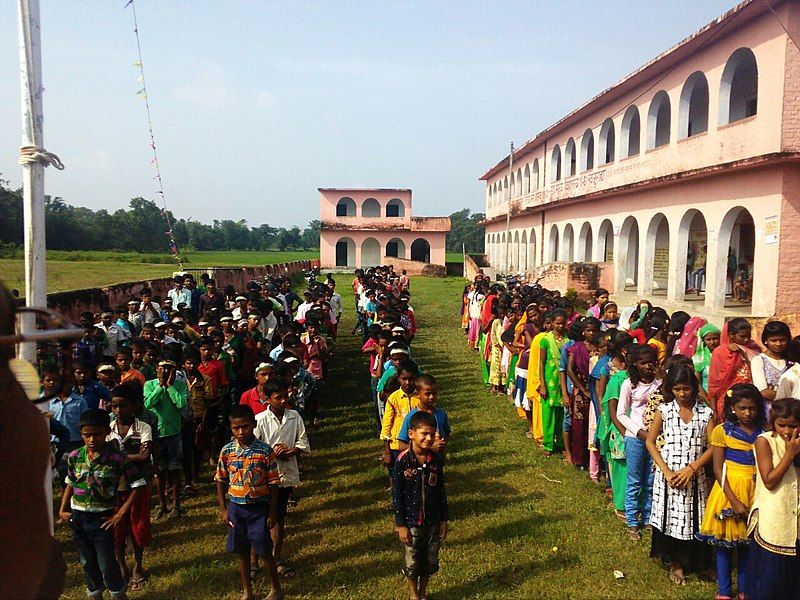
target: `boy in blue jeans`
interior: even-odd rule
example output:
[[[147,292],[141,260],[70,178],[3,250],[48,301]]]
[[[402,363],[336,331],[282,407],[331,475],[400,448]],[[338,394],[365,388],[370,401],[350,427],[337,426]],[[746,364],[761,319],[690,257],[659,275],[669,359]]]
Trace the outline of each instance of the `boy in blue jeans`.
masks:
[[[239,569],[243,589],[242,600],[253,600],[250,548],[267,563],[271,589],[265,600],[282,600],[282,596],[270,533],[277,523],[278,488],[280,481],[276,454],[271,446],[255,437],[256,420],[252,408],[247,405],[236,405],[230,409],[229,420],[230,428],[234,439],[223,447],[220,453],[215,479],[221,521],[229,527],[226,551],[239,555]],[[224,504],[227,491],[228,505]]]
[[[439,570],[438,553],[448,531],[448,508],[444,485],[443,462],[439,454],[431,450],[436,436],[437,426],[434,416],[426,412],[419,411],[410,418],[408,433],[411,445],[398,456],[392,472],[392,496],[397,535],[403,546],[403,575],[407,578],[412,600],[425,600],[429,577]]]
[[[105,588],[110,590],[112,598],[119,600],[127,598],[126,587],[115,553],[114,528],[129,512],[146,482],[132,462],[105,439],[111,431],[108,413],[100,409],[89,409],[80,416],[80,435],[85,445],[71,452],[67,458],[66,488],[62,496],[59,514],[62,521],[69,522],[73,540],[79,553],[87,587],[87,594],[90,599],[101,599]],[[123,476],[132,490],[127,500],[118,509],[118,486]]]

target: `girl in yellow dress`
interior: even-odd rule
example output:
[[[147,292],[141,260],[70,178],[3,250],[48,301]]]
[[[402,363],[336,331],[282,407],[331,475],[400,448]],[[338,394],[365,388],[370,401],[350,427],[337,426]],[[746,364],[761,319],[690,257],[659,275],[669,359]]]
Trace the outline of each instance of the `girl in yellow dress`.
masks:
[[[762,433],[765,417],[765,405],[760,393],[753,384],[736,384],[726,392],[724,407],[726,421],[715,428],[711,436],[711,444],[714,449],[713,462],[716,481],[710,494],[697,538],[708,542],[716,547],[718,590],[716,598],[721,600],[732,598],[732,587],[733,551],[737,551],[737,566],[739,599],[744,597],[746,569],[748,550],[747,519],[754,497],[756,468],[753,448],[756,438]]]

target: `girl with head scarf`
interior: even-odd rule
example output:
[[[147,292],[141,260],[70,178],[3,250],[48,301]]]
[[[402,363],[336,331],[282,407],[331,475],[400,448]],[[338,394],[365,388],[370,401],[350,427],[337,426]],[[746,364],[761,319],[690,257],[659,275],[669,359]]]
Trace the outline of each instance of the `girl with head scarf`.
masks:
[[[674,346],[673,355],[679,354],[691,358],[695,353],[698,347],[698,342],[699,338],[698,333],[708,322],[702,317],[691,317],[685,325],[680,336]]]
[[[692,357],[696,373],[700,382],[701,388],[707,392],[708,386],[709,371],[712,353],[715,348],[719,346],[720,340],[720,329],[712,323],[707,323],[698,330],[696,336],[695,351]]]

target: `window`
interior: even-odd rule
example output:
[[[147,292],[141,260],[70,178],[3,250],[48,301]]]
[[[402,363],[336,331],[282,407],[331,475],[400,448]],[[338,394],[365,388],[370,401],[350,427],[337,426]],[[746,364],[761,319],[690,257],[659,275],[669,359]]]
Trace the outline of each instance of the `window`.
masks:
[[[374,198],[368,198],[362,203],[361,212],[361,217],[380,217],[381,210],[379,202]]]
[[[552,151],[551,156],[551,182],[555,182],[560,180],[562,175],[561,170],[561,154],[560,147],[557,143]]]
[[[565,149],[565,163],[567,171],[567,176],[572,176],[576,174],[576,168],[577,164],[576,157],[576,147],[574,139],[570,138],[567,142]]]
[[[401,200],[395,198],[390,200],[387,204],[386,209],[386,217],[404,217],[404,205]]]
[[[679,138],[686,138],[708,131],[709,94],[708,85],[705,75],[699,71],[692,74],[685,83],[681,93],[679,105]]]
[[[656,94],[650,104],[648,111],[648,132],[647,149],[653,149],[669,144],[671,133],[671,106],[668,94],[662,90]]]
[[[611,118],[607,118],[603,123],[600,130],[599,139],[599,152],[600,164],[607,164],[615,161],[615,128],[613,120]]]
[[[356,207],[355,203],[353,199],[349,197],[342,197],[338,202],[336,208],[336,217],[349,217],[356,216]]]
[[[640,139],[641,137],[639,112],[637,107],[632,105],[626,111],[623,117],[621,127],[621,156],[624,158],[638,155],[640,151]]]
[[[758,72],[755,56],[749,48],[740,48],[733,53],[726,64],[720,85],[719,108],[719,124],[723,125],[737,121],[757,114],[758,78]]]
[[[594,137],[591,129],[587,129],[584,133],[581,142],[581,147],[580,170],[583,171],[591,170],[594,166]]]

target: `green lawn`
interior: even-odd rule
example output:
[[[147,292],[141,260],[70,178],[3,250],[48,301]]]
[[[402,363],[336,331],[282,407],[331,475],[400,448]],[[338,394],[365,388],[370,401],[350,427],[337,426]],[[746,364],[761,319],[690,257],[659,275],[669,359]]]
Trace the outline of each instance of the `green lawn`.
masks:
[[[100,251],[84,252],[48,251],[47,269],[48,291],[52,292],[92,287],[137,280],[169,276],[178,269],[177,263],[167,254],[152,254],[120,253]],[[256,252],[232,251],[186,253],[185,268],[198,268],[214,266],[253,266],[318,258],[318,251],[260,251]],[[0,259],[0,279],[10,288],[17,288],[24,294],[24,264],[22,259]]]
[[[442,572],[432,579],[430,598],[440,600],[531,598],[712,598],[714,585],[691,580],[685,588],[672,587],[664,570],[648,558],[649,538],[638,544],[625,539],[623,526],[608,507],[600,487],[557,458],[544,458],[524,434],[525,428],[506,399],[487,394],[481,387],[476,354],[468,349],[459,327],[458,306],[463,282],[460,278],[412,280],[413,299],[421,329],[414,343],[414,358],[440,381],[440,406],[449,412],[453,433],[446,472],[451,518],[450,533],[441,553]],[[403,599],[408,597],[399,575],[400,553],[387,503],[386,474],[377,461],[380,451],[364,360],[359,351],[360,342],[348,334],[354,318],[348,308],[333,363],[321,430],[312,433],[313,457],[303,461],[303,480],[299,506],[290,513],[286,553],[298,574],[284,586],[288,598],[316,599]],[[198,498],[188,503],[190,512],[179,521],[154,524],[155,541],[146,558],[152,577],[146,592],[131,597],[154,598],[239,599],[235,560],[224,552],[224,526],[217,521],[208,470]],[[75,551],[66,543],[69,566],[67,598],[84,598]],[[58,538],[67,541],[66,528],[59,526]],[[625,579],[616,581],[613,570],[623,571]]]

